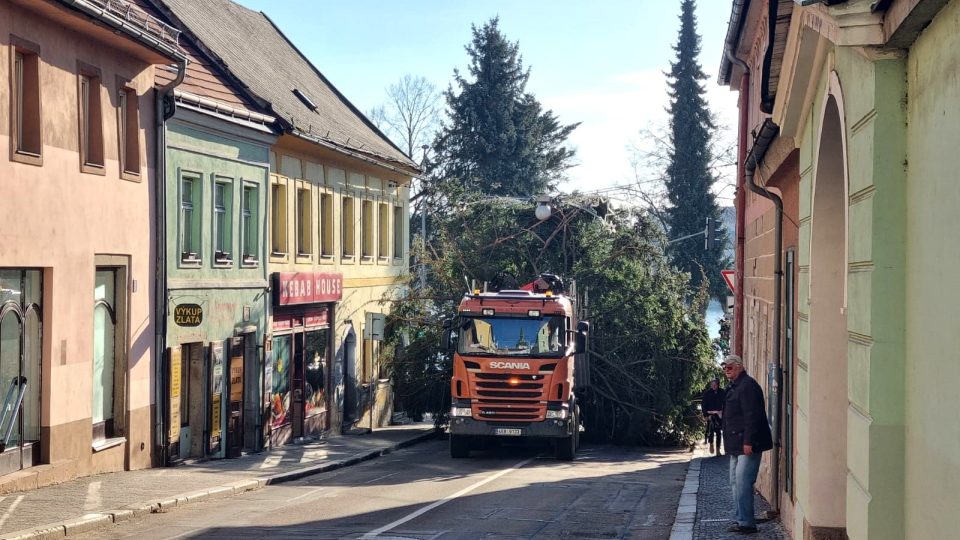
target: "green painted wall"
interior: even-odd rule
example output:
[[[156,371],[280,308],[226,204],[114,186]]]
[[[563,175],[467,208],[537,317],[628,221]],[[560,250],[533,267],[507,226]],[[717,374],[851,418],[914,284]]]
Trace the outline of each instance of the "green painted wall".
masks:
[[[905,197],[907,209],[906,243],[907,291],[905,306],[907,323],[905,384],[906,388],[906,524],[910,538],[955,538],[960,532],[960,427],[956,412],[960,406],[960,359],[960,336],[957,311],[960,304],[960,288],[954,278],[960,265],[960,249],[956,227],[960,198],[958,147],[960,141],[960,3],[952,0],[936,17],[910,50],[906,78],[909,91],[908,174]]]
[[[847,494],[835,502],[846,506],[845,526],[849,538],[904,538],[904,409],[905,319],[903,307],[906,301],[905,260],[906,203],[905,198],[906,111],[905,62],[901,59],[871,59],[853,48],[836,48],[820,77],[821,88],[810,113],[801,143],[799,325],[798,360],[809,361],[811,345],[817,338],[809,325],[810,266],[818,263],[811,253],[811,222],[817,219],[812,203],[818,157],[821,116],[833,70],[839,80],[846,149],[847,179],[847,253],[846,276],[847,364],[836,369],[846,369],[848,407],[845,434],[847,445]],[[809,425],[830,420],[808,416],[812,385],[818,385],[801,365],[797,372],[798,436],[797,481],[798,509],[793,530],[803,531],[804,501],[839,495],[810,492],[809,481],[818,473],[804,456],[816,442],[809,439]]]
[[[267,322],[267,266],[266,235],[267,188],[269,180],[269,146],[275,140],[272,136],[238,127],[188,110],[178,110],[177,114],[166,126],[166,161],[167,235],[166,239],[167,301],[167,348],[181,344],[203,342],[205,347],[214,342],[224,344],[224,362],[229,362],[228,339],[253,330],[257,344],[262,344]],[[194,202],[194,215],[200,222],[200,246],[201,264],[193,266],[182,264],[180,258],[180,181],[184,170],[199,174],[201,187],[199,200]],[[231,179],[232,194],[229,214],[231,225],[233,262],[227,266],[215,264],[213,252],[213,186],[215,177]],[[257,186],[258,263],[243,265],[240,260],[240,214],[241,190],[244,185]],[[178,326],[174,319],[175,307],[181,304],[199,304],[203,309],[203,322],[197,327]],[[246,389],[262,389],[262,357],[255,366],[247,365],[245,371]],[[227,400],[223,399],[221,430],[225,430]],[[261,395],[248,395],[252,407],[261,402]],[[248,414],[245,422],[250,430],[253,415]]]

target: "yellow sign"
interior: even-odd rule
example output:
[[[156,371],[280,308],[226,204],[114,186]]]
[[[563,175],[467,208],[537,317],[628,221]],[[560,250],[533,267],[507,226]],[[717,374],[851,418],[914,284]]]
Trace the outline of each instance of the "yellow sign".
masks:
[[[242,402],[243,390],[243,356],[236,356],[231,358],[230,369],[230,402]]]
[[[211,437],[219,437],[221,430],[221,394],[217,393],[212,396],[212,406],[211,433]]]
[[[181,400],[182,360],[180,347],[175,347],[170,349],[170,362],[169,371],[170,375],[169,386],[169,407],[170,415],[169,436],[172,442],[178,441],[180,432],[181,422],[180,414],[181,404]]]

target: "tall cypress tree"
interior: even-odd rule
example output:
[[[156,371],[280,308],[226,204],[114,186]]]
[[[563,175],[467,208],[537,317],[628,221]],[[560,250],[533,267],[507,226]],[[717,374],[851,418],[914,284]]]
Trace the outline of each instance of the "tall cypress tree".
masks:
[[[465,48],[470,56],[469,73],[473,80],[468,80],[455,70],[454,83],[445,93],[449,116],[435,141],[431,163],[431,175],[438,179],[458,183],[468,190],[493,195],[522,196],[543,194],[554,188],[566,169],[573,165],[574,151],[564,145],[568,136],[578,124],[561,125],[552,111],[545,111],[532,94],[525,92],[530,70],[524,68],[517,43],[508,41],[498,28],[498,19],[494,18],[479,28],[472,26],[472,42]]]
[[[666,183],[669,206],[665,213],[670,236],[676,238],[704,231],[706,217],[718,219],[720,214],[715,195],[709,190],[716,180],[709,166],[711,161],[710,143],[715,127],[705,99],[705,89],[702,83],[706,78],[697,59],[700,52],[700,37],[696,30],[695,0],[682,0],[679,37],[674,49],[676,56],[669,73],[670,119],[670,161],[668,166]],[[698,287],[702,281],[701,268],[711,283],[710,292],[717,297],[724,292],[720,271],[723,263],[723,247],[704,249],[703,237],[696,237],[671,244],[670,254],[673,262],[678,268],[691,273],[691,286]]]

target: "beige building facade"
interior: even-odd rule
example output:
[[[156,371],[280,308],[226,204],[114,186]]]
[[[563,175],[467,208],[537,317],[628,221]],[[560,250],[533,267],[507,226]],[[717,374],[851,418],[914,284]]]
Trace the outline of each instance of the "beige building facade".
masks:
[[[148,17],[126,21],[87,2],[0,1],[0,193],[0,382],[2,386],[0,491],[58,482],[85,474],[150,467],[155,461],[152,368],[155,351],[153,245],[155,141],[155,114],[158,92],[153,86],[155,65],[181,62],[176,31]],[[134,4],[116,3],[140,13]]]

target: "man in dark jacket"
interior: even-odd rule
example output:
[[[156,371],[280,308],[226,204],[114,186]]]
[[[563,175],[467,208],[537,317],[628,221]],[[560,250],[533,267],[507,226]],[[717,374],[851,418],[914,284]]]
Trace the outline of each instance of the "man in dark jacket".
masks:
[[[729,528],[729,532],[746,533],[753,533],[757,531],[756,522],[754,515],[754,484],[758,474],[762,452],[772,448],[772,436],[764,411],[764,401],[762,389],[756,381],[746,373],[742,360],[738,355],[728,355],[722,364],[725,376],[731,381],[727,389],[723,412],[724,427],[723,434],[725,452],[730,456],[730,467],[729,476],[735,504],[737,524]]]
[[[702,396],[701,406],[702,412],[706,421],[706,431],[705,442],[709,442],[709,451],[712,455],[715,451],[714,440],[716,440],[716,453],[720,455],[722,442],[721,435],[721,416],[724,405],[725,397],[725,392],[719,385],[719,380],[715,378],[704,392]]]

